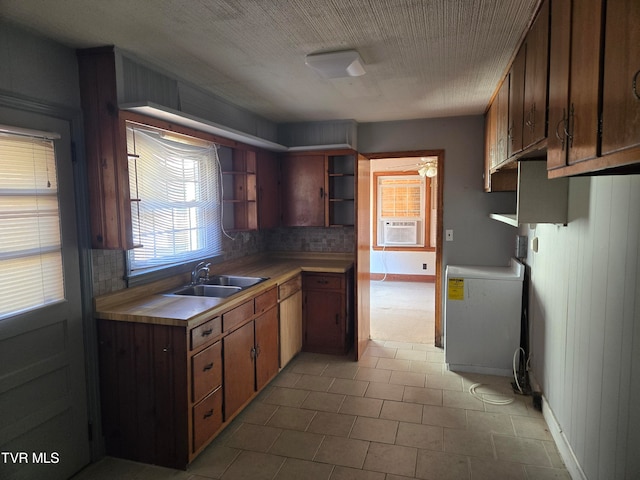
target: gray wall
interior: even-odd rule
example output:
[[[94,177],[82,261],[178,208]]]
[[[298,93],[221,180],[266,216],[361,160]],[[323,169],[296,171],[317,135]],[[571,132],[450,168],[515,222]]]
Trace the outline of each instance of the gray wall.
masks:
[[[489,213],[515,211],[515,195],[511,193],[494,193],[488,194],[483,191],[484,121],[483,116],[471,116],[434,119],[359,124],[358,133],[359,151],[363,153],[394,152],[433,149],[444,149],[443,229],[454,229],[454,242],[443,242],[443,267],[449,264],[478,265],[507,265],[514,252],[516,229],[490,219]]]
[[[529,252],[527,262],[531,268],[530,326],[531,333],[531,361],[534,377],[538,381],[560,430],[559,448],[564,442],[570,457],[575,455],[578,465],[567,465],[576,478],[601,479],[640,479],[640,175],[570,178],[569,197],[569,222],[567,226],[537,225],[534,229],[522,227],[522,233],[539,239],[539,253]]]

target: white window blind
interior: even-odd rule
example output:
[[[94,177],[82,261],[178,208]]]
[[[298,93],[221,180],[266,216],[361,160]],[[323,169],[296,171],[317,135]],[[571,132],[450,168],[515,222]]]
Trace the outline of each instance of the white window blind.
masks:
[[[28,310],[64,300],[64,287],[57,178],[54,145],[52,140],[28,134],[7,132],[4,127],[0,133],[0,319]]]
[[[387,176],[389,177],[379,177],[379,183],[378,187],[379,195],[379,216],[381,219],[402,218],[408,218],[423,219],[424,215],[424,179],[418,176],[400,177]]]
[[[213,143],[128,123],[127,131],[132,220],[134,243],[138,246],[129,252],[129,275],[135,275],[149,270],[213,256],[221,253],[221,206],[219,184],[217,147]]]

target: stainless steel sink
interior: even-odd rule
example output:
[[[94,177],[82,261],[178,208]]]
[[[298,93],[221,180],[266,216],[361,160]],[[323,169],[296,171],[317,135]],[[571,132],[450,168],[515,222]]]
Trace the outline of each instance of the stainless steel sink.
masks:
[[[238,286],[208,285],[203,284],[185,287],[170,294],[176,295],[199,296],[226,298],[242,290],[242,288]]]
[[[204,282],[204,285],[232,286],[236,287],[247,288],[257,284],[267,279],[268,278],[258,277],[235,276],[231,275],[214,275]]]
[[[167,293],[167,295],[204,296],[208,297],[225,298],[229,297],[243,290],[268,279],[261,277],[251,277],[227,275],[216,275],[210,277],[202,283],[195,285],[186,286],[174,291]]]

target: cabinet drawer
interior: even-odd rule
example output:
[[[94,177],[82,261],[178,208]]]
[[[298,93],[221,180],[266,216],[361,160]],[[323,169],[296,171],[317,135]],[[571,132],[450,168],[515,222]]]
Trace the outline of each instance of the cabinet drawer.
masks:
[[[192,329],[190,333],[191,347],[191,351],[205,344],[222,333],[220,317],[216,317],[201,325]]]
[[[193,451],[195,452],[207,442],[216,432],[222,426],[222,405],[223,401],[222,388],[218,388],[199,403],[193,407]]]
[[[302,282],[301,275],[297,275],[297,276],[289,280],[278,286],[278,296],[279,302],[287,298],[302,288]]]
[[[192,357],[192,389],[193,401],[197,402],[210,392],[222,384],[222,342],[219,341]]]
[[[255,297],[255,313],[258,314],[264,313],[268,309],[277,304],[277,289],[278,288],[274,287],[269,290]]]
[[[254,304],[253,300],[250,300],[233,309],[228,312],[223,314],[223,327],[225,331],[227,331],[237,325],[249,319],[253,316],[254,312]]]
[[[310,288],[319,289],[317,288],[326,289],[341,289],[345,287],[343,282],[344,276],[340,274],[336,274],[332,275],[328,274],[305,274],[304,279],[304,289]]]

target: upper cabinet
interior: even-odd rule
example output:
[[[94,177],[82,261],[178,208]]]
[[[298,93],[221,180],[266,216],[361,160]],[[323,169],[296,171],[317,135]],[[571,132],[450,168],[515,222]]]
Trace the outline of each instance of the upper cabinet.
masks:
[[[636,84],[640,69],[640,4],[635,0],[554,0],[552,4],[551,23],[551,59],[550,68],[548,165],[550,177],[597,173],[640,172],[640,98]]]
[[[282,219],[282,226],[353,226],[355,221],[355,152],[351,150],[337,150],[339,151],[292,153],[284,155],[281,159],[281,187],[280,191]]]
[[[640,2],[636,0],[608,0],[606,14],[604,59],[603,97],[601,155],[618,154],[620,163],[625,163],[627,158],[638,161],[640,157],[639,149],[640,145]]]
[[[258,205],[258,229],[267,229],[279,226],[279,214],[280,210],[279,195],[279,161],[277,155],[273,152],[262,150],[257,152],[257,173]]]
[[[256,151],[225,148],[218,153],[221,166],[223,186],[223,225],[226,231],[236,231],[257,230],[258,226],[257,197]]]

